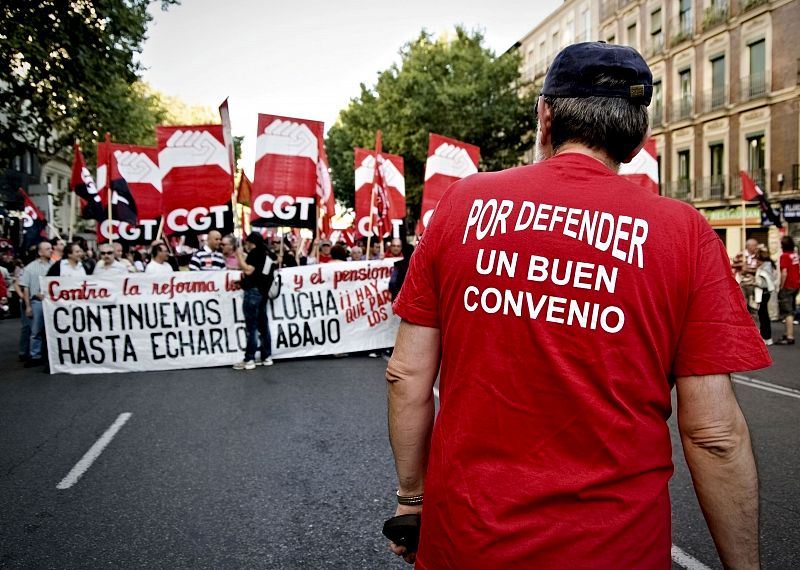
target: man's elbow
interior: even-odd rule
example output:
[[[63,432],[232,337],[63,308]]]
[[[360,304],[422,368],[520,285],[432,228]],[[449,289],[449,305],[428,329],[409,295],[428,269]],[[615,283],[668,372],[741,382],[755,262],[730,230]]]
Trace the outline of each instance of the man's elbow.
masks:
[[[749,449],[749,434],[744,420],[741,416],[727,421],[722,421],[695,427],[682,431],[684,445],[703,452],[722,460],[733,459],[739,455],[744,449]]]

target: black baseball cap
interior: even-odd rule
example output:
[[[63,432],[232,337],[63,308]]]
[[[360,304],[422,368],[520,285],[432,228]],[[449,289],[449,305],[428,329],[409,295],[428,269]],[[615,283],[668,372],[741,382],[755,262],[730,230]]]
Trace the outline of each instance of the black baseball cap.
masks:
[[[584,42],[567,46],[556,55],[548,70],[542,91],[543,96],[578,98],[594,96],[624,98],[638,104],[649,105],[652,97],[652,74],[646,62],[634,48],[602,42]],[[623,83],[619,85],[597,85],[597,79],[602,76],[617,80]]]

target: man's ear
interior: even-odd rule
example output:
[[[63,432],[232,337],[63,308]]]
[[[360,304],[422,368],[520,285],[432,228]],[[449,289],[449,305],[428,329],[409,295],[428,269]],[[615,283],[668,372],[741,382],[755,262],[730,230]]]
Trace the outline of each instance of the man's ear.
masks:
[[[543,146],[548,147],[551,145],[551,135],[552,115],[550,107],[545,101],[543,96],[539,96],[537,103],[537,127],[540,137],[540,142]]]
[[[649,128],[641,141],[637,146],[622,162],[626,164],[632,161],[637,154],[643,149],[647,141],[651,137],[651,132]]]

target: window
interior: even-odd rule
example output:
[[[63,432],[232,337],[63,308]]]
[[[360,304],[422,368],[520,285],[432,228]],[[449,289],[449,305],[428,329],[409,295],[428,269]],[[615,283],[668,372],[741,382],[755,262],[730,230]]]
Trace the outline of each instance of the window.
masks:
[[[657,80],[653,82],[652,113],[652,126],[660,126],[663,122],[663,93],[661,80]]]
[[[29,175],[33,173],[32,164],[32,156],[30,151],[25,151],[24,156],[24,172]]]
[[[662,29],[662,11],[660,7],[651,13],[651,26],[650,24],[651,45],[650,54],[653,55],[659,53],[663,50],[664,44]]]
[[[766,94],[766,65],[765,40],[762,40],[749,44],[748,48],[749,52],[749,82],[748,80],[749,92],[746,94],[750,97],[757,97]]]
[[[606,41],[606,43],[610,44],[614,44],[616,41],[615,35],[614,34],[610,34],[612,35],[609,35]]]
[[[748,153],[748,171],[755,182],[763,189],[765,189],[765,138],[762,133],[757,135],[752,135],[747,137]]]
[[[684,198],[688,196],[690,185],[690,178],[691,174],[690,165],[690,150],[683,150],[678,152],[678,183],[677,188],[679,193],[679,197]]]
[[[710,199],[721,199],[724,195],[724,145],[721,143],[714,143],[709,145],[710,159]]]
[[[692,31],[692,4],[691,0],[679,0],[679,28],[678,32],[681,36],[686,35],[691,35]]]
[[[678,118],[681,119],[688,118],[692,113],[692,97],[691,74],[691,69],[687,69],[679,72],[679,80],[680,96],[678,112]]]
[[[574,40],[574,21],[567,21],[564,37],[564,41],[565,45],[571,45]]]
[[[21,172],[22,168],[22,157],[18,155],[14,157],[13,162],[13,170],[15,170],[19,172]]]
[[[711,77],[712,81],[711,98],[711,109],[716,109],[725,105],[725,59],[724,55],[711,60]]]
[[[560,49],[560,40],[559,33],[560,32],[556,31],[552,33],[552,53],[555,55]]]
[[[582,37],[579,38],[579,41],[590,41],[591,19],[591,15],[589,10],[584,10],[581,15],[582,23]]]
[[[627,26],[627,44],[635,49],[638,49],[637,32],[637,28],[636,21]]]

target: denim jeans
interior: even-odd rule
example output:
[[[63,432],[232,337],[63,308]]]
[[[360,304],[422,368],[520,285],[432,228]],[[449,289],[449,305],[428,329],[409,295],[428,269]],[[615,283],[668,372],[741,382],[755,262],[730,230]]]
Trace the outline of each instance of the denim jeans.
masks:
[[[31,332],[30,337],[30,355],[31,359],[38,359],[43,357],[42,351],[45,339],[45,329],[43,313],[42,301],[37,299],[32,299],[30,302],[32,310],[32,315],[30,328]]]
[[[18,303],[21,312],[20,316],[21,328],[18,353],[22,357],[28,357],[30,352],[31,323],[31,319],[26,316],[24,302],[20,299]]]
[[[261,294],[257,288],[244,290],[244,298],[243,307],[247,337],[247,343],[245,353],[245,360],[254,360],[256,352],[260,343],[262,359],[265,359],[271,356],[271,338],[267,319],[266,306],[267,298]]]

